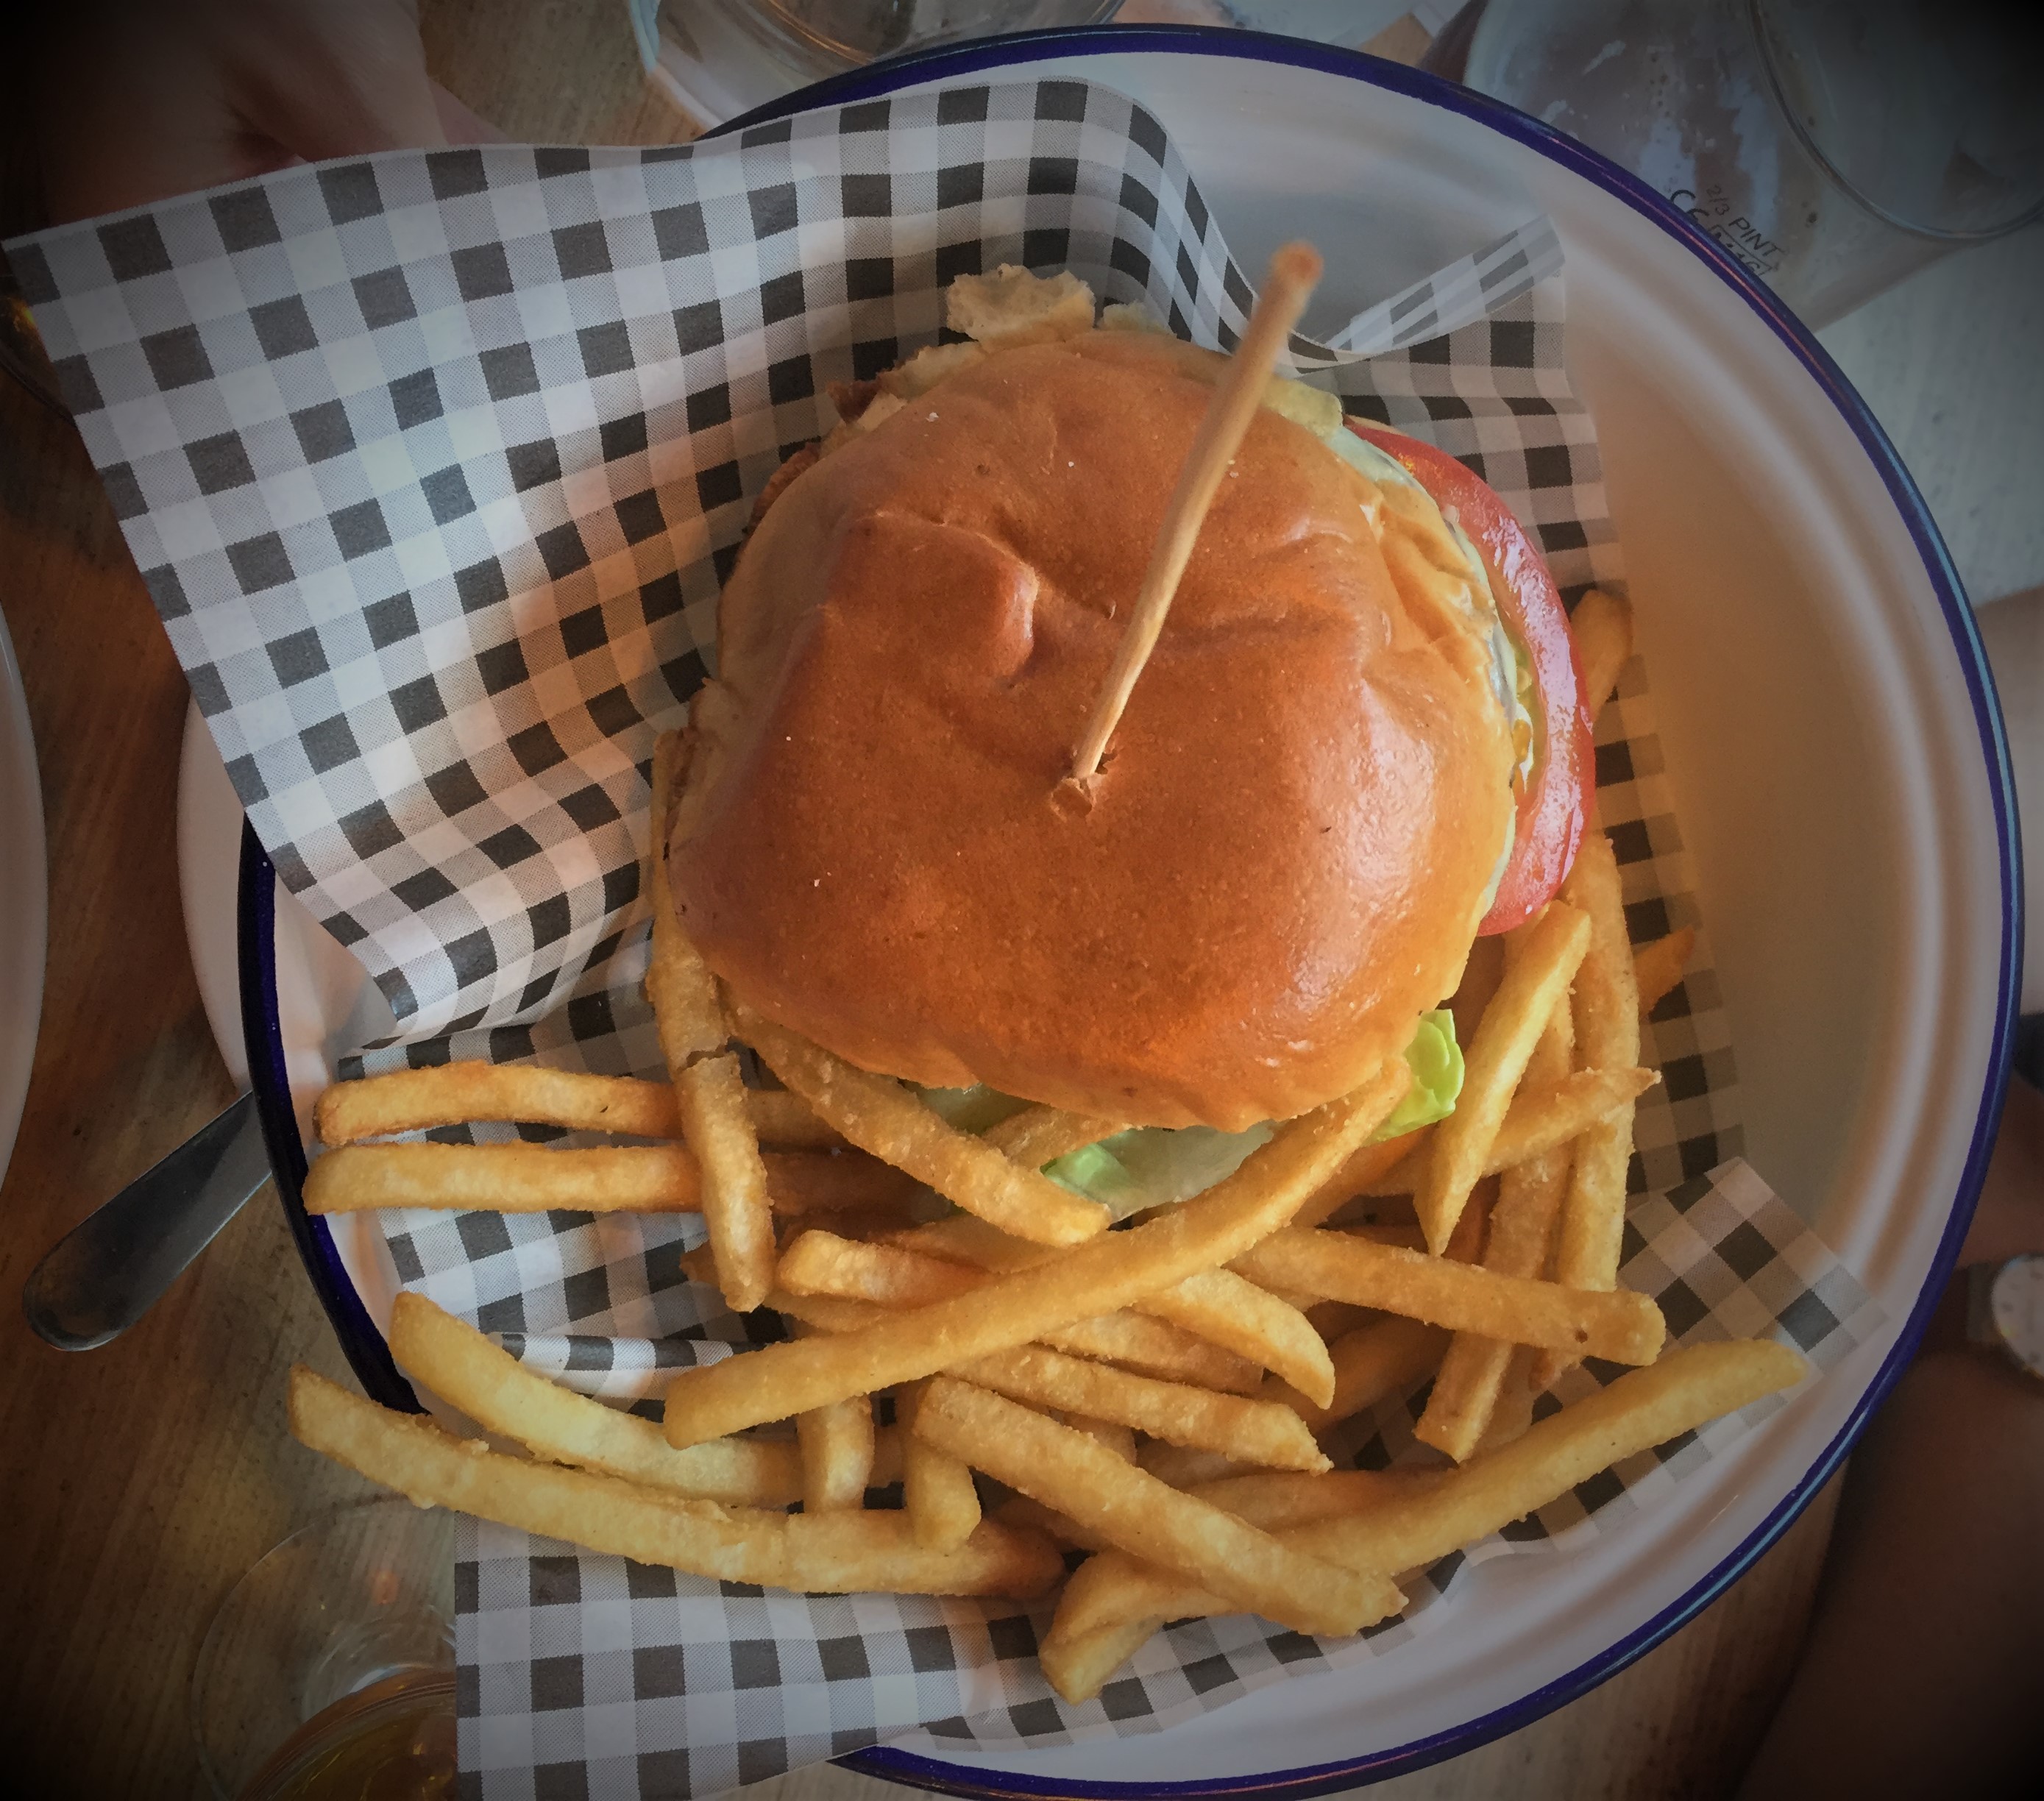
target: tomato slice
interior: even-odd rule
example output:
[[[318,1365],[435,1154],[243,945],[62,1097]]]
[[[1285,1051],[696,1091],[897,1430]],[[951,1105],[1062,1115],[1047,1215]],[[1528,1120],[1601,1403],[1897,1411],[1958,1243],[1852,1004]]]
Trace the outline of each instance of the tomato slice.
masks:
[[[1349,428],[1401,464],[1475,544],[1487,570],[1502,622],[1533,674],[1534,755],[1524,781],[1515,781],[1517,808],[1514,847],[1492,906],[1478,928],[1480,935],[1503,932],[1528,919],[1558,889],[1573,862],[1594,799],[1593,732],[1578,660],[1560,596],[1538,550],[1498,495],[1462,463],[1430,444],[1395,431],[1350,419]]]

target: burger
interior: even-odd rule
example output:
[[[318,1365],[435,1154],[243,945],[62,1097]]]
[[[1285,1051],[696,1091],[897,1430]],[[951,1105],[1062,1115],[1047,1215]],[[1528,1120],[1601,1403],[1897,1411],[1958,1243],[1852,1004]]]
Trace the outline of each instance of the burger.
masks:
[[[1343,419],[1335,396],[1277,377],[1218,490],[1162,632],[1096,774],[1067,782],[1072,751],[1109,670],[1177,478],[1227,359],[1176,340],[1136,308],[1096,305],[1084,283],[1006,268],[953,284],[946,310],[958,341],[928,348],[878,379],[832,390],[843,422],[774,474],[719,603],[719,670],[693,702],[688,779],[670,828],[667,865],[682,925],[737,1000],[863,1068],[912,1083],[966,1124],[1027,1101],[1051,1104],[1128,1128],[1052,1172],[1100,1199],[1139,1204],[1205,1186],[1284,1119],[1354,1089],[1389,1058],[1406,1055],[1417,1077],[1395,1131],[1450,1108],[1461,1067],[1445,1012],[1476,939],[1527,919],[1561,884],[1583,831],[1589,779],[1589,729],[1564,611],[1540,558],[1498,498],[1462,464],[1412,438]]]

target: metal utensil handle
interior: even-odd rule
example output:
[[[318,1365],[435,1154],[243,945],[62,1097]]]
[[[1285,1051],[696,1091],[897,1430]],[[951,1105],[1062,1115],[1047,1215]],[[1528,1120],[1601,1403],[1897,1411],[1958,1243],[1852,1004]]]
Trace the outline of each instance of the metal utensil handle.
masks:
[[[269,1177],[269,1166],[252,1093],[244,1093],[219,1116],[83,1220],[44,1257],[24,1286],[23,1304],[29,1322],[38,1335],[59,1349],[83,1351],[106,1343],[139,1320]]]

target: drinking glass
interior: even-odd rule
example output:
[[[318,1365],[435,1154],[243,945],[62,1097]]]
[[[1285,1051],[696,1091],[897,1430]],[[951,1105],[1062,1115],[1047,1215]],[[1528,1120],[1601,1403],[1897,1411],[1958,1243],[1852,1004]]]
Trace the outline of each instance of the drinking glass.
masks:
[[[1969,0],[1493,0],[1457,17],[1429,64],[1535,116],[1596,148],[1666,196],[1814,326],[1827,324],[1938,256],[2044,217],[2044,108],[2035,102],[2039,12]]]
[[[455,1768],[453,1632],[453,1517],[441,1510],[421,1510],[402,1498],[382,1497],[339,1509],[289,1536],[247,1571],[221,1604],[203,1641],[191,1683],[191,1720],[203,1770],[222,1801],[274,1801],[451,1795]]]

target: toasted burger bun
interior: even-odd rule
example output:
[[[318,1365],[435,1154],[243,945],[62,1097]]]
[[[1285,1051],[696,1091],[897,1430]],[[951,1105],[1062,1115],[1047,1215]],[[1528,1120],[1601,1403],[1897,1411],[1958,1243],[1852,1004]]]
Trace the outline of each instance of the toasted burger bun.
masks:
[[[1409,1042],[1420,1015],[1454,987],[1511,827],[1511,748],[1493,683],[1487,614],[1437,513],[1377,487],[1291,420],[1261,410],[1206,520],[1165,628],[1083,801],[1058,784],[1114,653],[1178,470],[1209,399],[1212,361],[1165,337],[1089,332],[970,358],[793,476],[759,523],[722,596],[720,677],[697,699],[690,782],[670,834],[670,868],[682,923],[713,968],[746,1003],[862,1066],[930,1085],[987,1085],[1019,1096],[1140,1124],[1234,1128],[1298,1113],[1352,1089]]]

